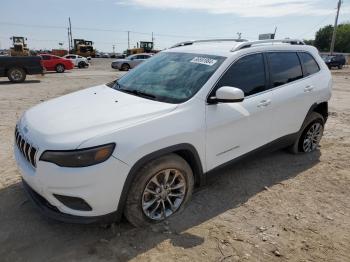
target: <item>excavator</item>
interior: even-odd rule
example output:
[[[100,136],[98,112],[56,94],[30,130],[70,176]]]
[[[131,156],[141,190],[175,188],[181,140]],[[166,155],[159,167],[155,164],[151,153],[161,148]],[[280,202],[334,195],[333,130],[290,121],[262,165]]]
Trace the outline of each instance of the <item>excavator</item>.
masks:
[[[73,49],[71,53],[72,53],[85,57],[95,57],[95,51],[93,47],[93,42],[91,41],[87,41],[83,39],[74,39],[74,51]]]
[[[28,48],[26,43],[24,42],[28,39],[27,38],[15,36],[14,36],[10,38],[13,42],[13,46],[10,49],[10,55],[13,56],[29,56],[29,48]]]

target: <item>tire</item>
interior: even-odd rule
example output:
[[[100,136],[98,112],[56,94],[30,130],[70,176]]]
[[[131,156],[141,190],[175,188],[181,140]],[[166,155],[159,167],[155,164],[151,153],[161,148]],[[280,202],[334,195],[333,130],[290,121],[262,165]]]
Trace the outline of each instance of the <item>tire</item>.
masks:
[[[131,224],[137,227],[145,227],[163,221],[168,218],[177,215],[183,210],[190,199],[193,191],[194,181],[192,169],[184,159],[175,154],[170,154],[161,157],[150,162],[138,170],[134,180],[129,190],[124,211],[124,215]],[[173,191],[168,186],[162,187],[163,184],[168,185],[172,185]],[[164,183],[165,178],[168,173],[168,183]],[[159,186],[156,186],[155,179],[157,179]],[[179,187],[178,190],[174,188]]]
[[[62,64],[57,64],[55,69],[57,73],[63,73],[65,70],[65,66]]]
[[[338,68],[338,69],[342,69],[343,67],[343,65],[339,65]]]
[[[7,73],[8,78],[11,82],[18,83],[24,82],[26,78],[26,73],[24,69],[17,67],[12,67],[14,68],[10,68]]]
[[[322,137],[324,128],[325,121],[322,115],[316,112],[312,112],[307,118],[303,125],[302,131],[300,133],[297,139],[294,143],[289,149],[290,152],[294,154],[305,153],[310,153],[316,150]]]
[[[78,63],[78,68],[85,68],[85,62],[82,61]]]
[[[130,65],[126,63],[124,63],[123,65],[122,63],[121,70],[122,71],[126,71],[130,70]]]

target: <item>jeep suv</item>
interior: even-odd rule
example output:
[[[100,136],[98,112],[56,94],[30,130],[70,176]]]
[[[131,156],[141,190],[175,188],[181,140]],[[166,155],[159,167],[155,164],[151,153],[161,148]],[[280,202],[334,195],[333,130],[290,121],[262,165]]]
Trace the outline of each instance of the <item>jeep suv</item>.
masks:
[[[42,103],[26,111],[20,119],[15,130],[15,156],[23,178],[23,184],[30,197],[45,215],[64,221],[86,223],[101,221],[118,221],[123,214],[133,225],[142,226],[158,222],[179,213],[189,201],[194,187],[203,184],[208,173],[254,151],[274,145],[288,148],[295,153],[309,153],[316,150],[321,139],[328,112],[327,102],[331,96],[332,78],[329,70],[315,48],[294,40],[241,42],[230,40],[208,40],[187,42],[159,53],[114,82],[86,89]]]

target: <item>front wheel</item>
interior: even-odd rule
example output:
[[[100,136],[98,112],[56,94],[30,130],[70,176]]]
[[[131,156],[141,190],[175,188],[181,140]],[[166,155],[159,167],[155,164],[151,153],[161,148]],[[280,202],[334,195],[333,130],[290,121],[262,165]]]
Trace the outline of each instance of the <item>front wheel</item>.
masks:
[[[291,145],[290,151],[295,154],[300,153],[308,153],[312,152],[316,150],[319,144],[323,134],[324,128],[324,124],[325,122],[323,116],[318,113],[314,112],[312,112],[310,116],[308,118],[301,133],[298,137],[298,138],[292,146]]]
[[[164,220],[181,212],[190,199],[193,191],[194,180],[192,171],[188,163],[182,158],[175,154],[170,154],[151,161],[139,170],[128,194],[124,213],[128,221],[135,226],[147,226]]]

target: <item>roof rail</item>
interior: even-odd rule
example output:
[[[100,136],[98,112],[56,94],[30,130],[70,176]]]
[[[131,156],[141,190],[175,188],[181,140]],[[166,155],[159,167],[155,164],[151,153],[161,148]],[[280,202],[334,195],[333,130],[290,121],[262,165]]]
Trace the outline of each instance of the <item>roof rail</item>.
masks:
[[[293,45],[305,45],[304,41],[297,39],[282,39],[278,40],[272,39],[268,39],[270,40],[265,40],[249,41],[243,42],[234,47],[231,51],[232,52],[245,48],[248,48],[254,45],[265,44],[283,43],[287,43]]]
[[[178,43],[170,47],[171,48],[179,47],[184,46],[191,45],[195,43],[199,43],[214,42],[245,42],[248,40],[242,39],[227,38],[223,39],[210,39],[194,40],[186,41]]]

